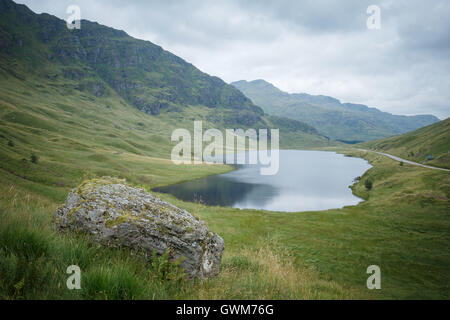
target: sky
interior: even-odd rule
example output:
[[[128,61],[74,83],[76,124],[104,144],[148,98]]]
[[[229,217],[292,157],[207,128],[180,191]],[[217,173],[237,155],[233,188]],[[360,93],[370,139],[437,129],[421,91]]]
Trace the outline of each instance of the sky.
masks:
[[[65,20],[71,15],[66,12],[69,5],[78,5],[81,11],[81,18],[126,31],[131,36],[150,41],[179,56],[208,74],[220,77],[225,81],[264,79],[286,92],[317,94],[332,96],[344,102],[360,103],[396,114],[432,114],[442,119],[450,117],[450,1],[398,0],[354,0],[338,1],[316,0],[165,0],[16,0],[38,13],[47,12]],[[374,21],[374,12],[367,9],[372,4],[379,8],[379,29],[368,28],[367,20]]]

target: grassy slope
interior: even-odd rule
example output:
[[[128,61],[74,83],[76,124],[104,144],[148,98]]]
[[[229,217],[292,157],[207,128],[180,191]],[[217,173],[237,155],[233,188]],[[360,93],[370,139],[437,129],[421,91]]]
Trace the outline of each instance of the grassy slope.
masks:
[[[367,172],[362,181],[369,177],[375,181],[373,190],[367,193],[360,184],[355,186],[355,192],[361,196],[368,197],[368,201],[355,207],[319,212],[289,214],[227,208],[209,207],[198,204],[181,202],[168,195],[161,196],[207,221],[211,229],[225,238],[226,246],[221,273],[218,278],[207,282],[194,284],[150,273],[142,259],[126,250],[106,250],[90,244],[83,236],[59,235],[51,229],[51,217],[58,205],[58,201],[27,192],[9,182],[1,185],[1,207],[4,214],[0,228],[0,237],[2,278],[0,285],[3,298],[243,298],[448,298],[449,272],[449,259],[447,251],[449,239],[448,204],[450,178],[449,174],[413,167],[403,166],[383,157],[349,151],[355,155],[368,157],[375,166]],[[79,264],[83,271],[83,290],[76,292],[64,288],[65,269],[69,264]],[[382,290],[374,292],[365,289],[366,267],[372,264],[380,265],[382,272]]]
[[[73,96],[67,96],[64,100],[49,93],[39,92],[40,97],[55,98],[54,103],[40,103],[34,93],[28,98],[22,91],[28,89],[15,83],[16,93],[2,91],[2,106],[19,111],[29,105],[34,113],[58,114],[60,121],[38,121],[18,114],[5,124],[5,118],[10,112],[3,112],[1,127],[2,132],[1,207],[4,214],[0,227],[1,269],[0,291],[3,298],[275,298],[291,299],[314,298],[448,298],[450,259],[447,252],[449,240],[449,173],[401,165],[381,156],[353,151],[347,152],[368,158],[374,165],[355,188],[355,193],[369,200],[357,206],[319,212],[289,214],[227,208],[209,207],[199,204],[182,202],[168,195],[160,196],[207,221],[211,229],[225,239],[226,247],[220,277],[203,283],[179,281],[174,273],[150,272],[140,255],[133,255],[126,250],[106,250],[91,244],[81,236],[56,234],[51,228],[51,218],[58,205],[63,201],[69,189],[86,177],[113,175],[124,177],[133,183],[149,188],[228,170],[226,166],[176,166],[163,157],[171,147],[162,140],[165,134],[157,135],[150,130],[128,130],[140,121],[146,129],[162,130],[164,117],[145,117],[131,107],[110,100],[111,118],[94,111],[103,106],[86,98],[82,114],[77,116],[73,109],[79,100],[73,101]],[[65,268],[71,264],[79,264],[83,271],[83,290],[76,292],[65,289]],[[380,265],[382,272],[382,290],[374,292],[365,289],[366,267],[372,264]],[[361,185],[368,176],[374,181],[373,191],[367,192]],[[36,152],[41,158],[38,164],[21,161]],[[56,103],[65,105],[71,116],[52,110]],[[15,147],[6,146],[10,136],[15,141]],[[73,121],[75,128],[65,127],[64,121]],[[111,121],[119,121],[121,131],[112,125]],[[34,128],[24,126],[25,121],[31,121]],[[107,135],[116,134],[119,139]]]
[[[63,199],[68,189],[76,185],[87,175],[125,175],[135,184],[147,183],[153,186],[170,182],[172,175],[182,174],[190,178],[205,170],[196,168],[171,171],[167,166],[172,148],[175,144],[170,141],[171,132],[176,128],[193,129],[193,121],[204,119],[211,110],[202,106],[187,107],[181,112],[172,113],[164,112],[157,116],[150,116],[139,111],[112,92],[108,97],[98,98],[88,93],[75,90],[68,91],[64,82],[45,81],[40,78],[28,77],[25,82],[0,71],[0,153],[2,176],[8,176],[28,188],[39,189],[43,186],[48,194],[58,193],[59,199]],[[285,147],[323,145],[327,143],[325,139],[316,135],[290,131],[282,136],[281,145]],[[35,169],[29,160],[32,153],[40,156],[40,167]],[[213,173],[222,172],[224,168],[208,167],[207,171]],[[216,125],[204,120],[204,130]],[[11,140],[15,147],[7,145]],[[160,173],[159,177],[153,172]]]
[[[430,165],[446,168],[450,168],[450,118],[439,122],[402,135],[392,137],[360,144],[358,146],[372,149],[393,154],[406,159],[421,163],[424,162]],[[434,159],[429,161],[425,158],[429,155],[433,155]]]
[[[208,297],[220,296],[219,292],[201,291],[197,285],[178,281],[173,273],[149,269],[143,259],[124,250],[107,250],[93,246],[82,236],[63,236],[54,232],[51,227],[52,216],[59,204],[63,202],[70,189],[86,178],[107,175],[124,177],[133,184],[149,188],[230,170],[230,167],[213,165],[189,166],[175,166],[169,159],[172,144],[169,139],[173,129],[178,127],[191,128],[195,119],[203,119],[210,110],[200,106],[186,108],[186,112],[169,113],[164,112],[157,116],[149,116],[137,110],[112,92],[107,97],[97,98],[87,92],[70,89],[65,82],[35,78],[31,74],[20,78],[18,69],[15,77],[0,70],[0,206],[2,213],[0,230],[0,297],[6,298],[151,298]],[[232,274],[241,276],[241,272],[231,272],[237,265],[249,263],[246,259],[260,260],[270,253],[273,260],[260,262],[266,266],[255,274],[260,279],[266,274],[267,268],[274,271],[274,278],[261,280],[258,285],[266,287],[261,293],[261,297],[301,297],[300,288],[280,289],[281,279],[290,273],[296,277],[292,263],[287,271],[285,263],[287,256],[259,250],[250,252],[244,260],[231,258],[228,270]],[[72,264],[79,264],[84,271],[82,292],[70,292],[65,287],[65,268]],[[287,138],[283,135],[282,146],[311,146],[324,141],[316,135],[298,134],[291,132]],[[254,296],[261,288],[241,292],[231,288],[221,296]],[[320,292],[324,297],[346,297],[347,293],[341,290],[328,293]],[[29,160],[32,153],[40,156],[37,165]],[[211,127],[212,123],[205,121],[204,128]]]
[[[83,92],[73,91],[63,96],[64,86],[29,77],[25,81],[2,74],[0,97],[0,178],[2,219],[0,225],[0,294],[2,298],[169,298],[194,296],[199,289],[188,282],[181,283],[158,271],[154,276],[141,258],[132,255],[125,250],[105,250],[91,245],[81,236],[61,236],[51,229],[51,218],[58,205],[65,199],[69,190],[86,178],[105,175],[120,176],[135,184],[148,188],[226,171],[231,168],[224,166],[207,165],[195,166],[175,166],[168,158],[172,146],[169,140],[171,131],[177,127],[191,128],[193,119],[202,119],[207,108],[189,107],[189,113],[165,114],[150,116],[142,113],[115,95],[99,99]],[[64,287],[65,269],[69,264],[79,264],[85,272],[82,292],[70,292]],[[277,293],[272,288],[284,273],[278,273],[267,286],[264,295]],[[31,153],[39,156],[39,162],[35,164],[29,161]],[[271,262],[276,263],[282,256],[274,255]],[[253,251],[254,259],[261,259],[261,254]],[[294,294],[290,292],[278,294],[285,297]],[[292,141],[297,141],[303,137],[294,135]],[[268,267],[272,268],[282,266],[279,262]],[[318,143],[312,134],[312,144]],[[7,141],[12,141],[15,146],[9,146]],[[255,291],[251,290],[247,293],[250,297]],[[266,273],[261,271],[259,278]]]

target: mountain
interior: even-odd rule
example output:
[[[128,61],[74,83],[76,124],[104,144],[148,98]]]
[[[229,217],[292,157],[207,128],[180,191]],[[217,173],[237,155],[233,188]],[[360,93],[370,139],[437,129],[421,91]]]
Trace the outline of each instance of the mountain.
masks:
[[[237,89],[218,78],[202,72],[179,57],[150,42],[133,38],[123,31],[117,30],[85,20],[81,20],[81,29],[68,30],[65,21],[44,13],[36,14],[26,7],[9,0],[0,0],[0,73],[2,110],[0,115],[3,127],[12,127],[19,123],[32,129],[39,123],[44,127],[62,127],[69,133],[84,126],[90,126],[86,123],[86,113],[93,113],[90,117],[101,123],[108,123],[113,131],[118,127],[144,129],[141,125],[125,123],[130,117],[135,119],[131,107],[141,112],[139,123],[148,123],[147,131],[157,135],[163,134],[164,141],[170,138],[170,131],[182,125],[192,127],[194,120],[205,120],[205,127],[232,128],[280,128],[281,146],[295,146],[327,145],[329,140],[318,134],[316,129],[302,122],[265,115],[262,109],[254,104]],[[131,140],[125,132],[119,133],[109,133],[122,143]],[[93,103],[98,109],[90,110],[87,102]],[[145,149],[127,146],[138,153]],[[61,122],[70,113],[74,119]],[[141,140],[138,145],[146,145]],[[75,116],[81,117],[75,121]]]
[[[10,1],[2,0],[0,4],[1,20],[0,26],[1,30],[0,46],[2,53],[26,63],[26,71],[35,75],[39,72],[49,79],[64,78],[75,82],[78,90],[86,90],[98,97],[105,95],[112,89],[131,104],[145,113],[156,115],[164,109],[174,110],[181,105],[203,105],[211,108],[222,107],[243,113],[249,116],[240,118],[239,122],[253,124],[264,113],[240,92],[216,77],[212,77],[200,71],[195,67],[151,42],[134,39],[124,32],[103,26],[96,23],[83,20],[81,29],[69,30],[66,26],[66,22],[46,14],[36,15],[24,6],[17,5]]]
[[[316,128],[323,134],[335,140],[352,143],[382,138],[410,131],[440,121],[435,116],[429,115],[406,116],[396,115],[381,111],[375,108],[370,108],[362,104],[342,103],[337,99],[321,95],[311,95],[304,93],[290,94],[282,91],[264,80],[247,81],[241,80],[231,84],[239,89],[256,104],[260,106],[269,114],[285,117],[305,122]]]
[[[450,117],[444,120],[408,133],[384,139],[367,142],[357,146],[385,152],[420,163],[426,163],[431,165],[450,169]]]

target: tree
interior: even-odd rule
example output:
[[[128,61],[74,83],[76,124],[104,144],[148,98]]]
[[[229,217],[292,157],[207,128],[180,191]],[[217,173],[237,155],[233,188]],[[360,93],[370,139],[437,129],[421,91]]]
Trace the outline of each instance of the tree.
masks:
[[[372,181],[370,179],[366,179],[368,180],[365,180],[365,186],[367,190],[371,190],[373,185]]]
[[[8,141],[8,146],[13,147],[15,146],[14,142],[11,140]]]

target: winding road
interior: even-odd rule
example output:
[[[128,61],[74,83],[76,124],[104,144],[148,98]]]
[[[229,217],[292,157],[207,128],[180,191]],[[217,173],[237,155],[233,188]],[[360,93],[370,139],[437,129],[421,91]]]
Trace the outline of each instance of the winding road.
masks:
[[[367,152],[371,152],[379,154],[390,158],[394,160],[408,164],[422,167],[431,169],[444,171],[449,172],[450,172],[450,169],[441,168],[427,165],[422,164],[408,160],[392,155],[385,153],[370,150],[360,149],[355,149],[357,150]]]

